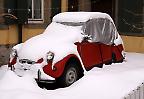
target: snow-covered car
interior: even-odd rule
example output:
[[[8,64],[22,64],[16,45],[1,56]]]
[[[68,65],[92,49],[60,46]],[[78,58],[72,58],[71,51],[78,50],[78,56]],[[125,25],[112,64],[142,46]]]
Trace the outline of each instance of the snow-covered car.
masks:
[[[104,64],[110,64],[119,62],[123,62],[124,57],[123,54],[124,50],[123,45],[123,41],[118,33],[116,28],[112,19],[108,14],[99,12],[64,12],[57,15],[53,17],[52,22],[46,29],[42,34],[33,37],[21,44],[14,46],[10,55],[9,67],[14,71],[17,75],[22,76],[26,73],[30,73],[37,76],[34,77],[39,81],[46,81],[48,82],[53,81],[57,81],[63,86],[68,86],[72,84],[81,77],[82,77],[85,72],[92,69],[94,67],[98,67],[102,68]]]

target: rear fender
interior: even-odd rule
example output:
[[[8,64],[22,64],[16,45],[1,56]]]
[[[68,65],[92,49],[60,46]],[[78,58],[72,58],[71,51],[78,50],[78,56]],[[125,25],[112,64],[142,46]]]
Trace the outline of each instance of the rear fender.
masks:
[[[122,54],[123,49],[124,51],[123,46],[121,43],[120,45],[116,45],[112,47],[112,51],[115,55],[116,57],[116,61],[120,61],[124,59],[124,56]]]

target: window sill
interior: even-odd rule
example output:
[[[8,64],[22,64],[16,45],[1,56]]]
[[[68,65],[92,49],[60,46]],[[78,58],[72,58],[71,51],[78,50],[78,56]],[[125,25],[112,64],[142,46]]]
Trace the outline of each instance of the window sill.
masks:
[[[42,19],[28,19],[28,24],[40,24],[44,23],[44,20]]]

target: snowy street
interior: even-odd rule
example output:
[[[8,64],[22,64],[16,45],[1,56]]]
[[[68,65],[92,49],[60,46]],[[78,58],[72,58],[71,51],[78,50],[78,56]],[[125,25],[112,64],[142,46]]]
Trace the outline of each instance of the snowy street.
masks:
[[[81,99],[121,99],[128,94],[133,90],[137,88],[140,84],[144,82],[144,54],[134,53],[126,53],[126,61],[122,63],[118,63],[110,65],[106,65],[105,64],[103,68],[95,68],[85,74],[84,77],[79,80],[69,87],[65,88],[61,88],[53,90],[51,90],[41,89],[30,75],[26,75],[23,77],[19,77],[14,73],[11,71],[6,69],[6,65],[1,67],[0,70],[0,99]]]

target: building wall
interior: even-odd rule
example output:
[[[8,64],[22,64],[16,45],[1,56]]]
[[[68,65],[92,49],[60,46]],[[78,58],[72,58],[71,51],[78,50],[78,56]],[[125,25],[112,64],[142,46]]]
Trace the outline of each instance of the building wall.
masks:
[[[51,22],[51,8],[50,10],[51,6],[51,0],[44,0],[44,22],[42,23],[35,23],[31,24],[33,23],[26,25],[24,25],[23,28],[22,40],[23,42],[27,40],[32,37],[42,33],[50,22]]]
[[[16,25],[12,25],[7,28],[9,29],[1,29],[0,32],[0,45],[9,44],[16,44],[18,42],[17,29]]]
[[[34,29],[24,28],[23,31],[23,42],[34,36],[41,34],[45,29],[42,29],[38,28]]]
[[[7,64],[10,51],[10,50],[14,45],[18,43],[18,34],[17,27],[16,25],[12,25],[8,26],[9,25],[3,25],[3,21],[1,16],[3,12],[3,9],[0,9],[0,65],[3,64]],[[34,36],[39,34],[43,32],[47,26],[51,21],[50,17],[51,15],[51,0],[43,0],[45,1],[44,6],[44,13],[45,17],[44,19],[44,23],[38,24],[33,24],[23,25],[23,35],[22,33],[23,38],[22,40],[23,42]],[[122,38],[124,42],[125,50],[128,52],[133,52],[144,53],[144,36],[139,37],[135,36],[126,36],[122,35]],[[90,1],[92,0],[79,0],[79,11],[90,11],[91,9],[90,5],[91,7]],[[68,10],[68,0],[62,0],[61,3],[61,12],[69,11]],[[3,2],[3,0],[0,0],[0,8],[2,8]],[[1,24],[2,22],[2,26]]]
[[[11,48],[18,43],[18,30],[17,25],[8,25],[4,24],[4,20],[2,15],[4,14],[4,0],[0,0],[0,67],[2,64],[6,64],[8,63],[9,55]],[[44,16],[44,21],[43,23],[33,24],[32,23],[27,25],[23,25],[22,40],[23,42],[34,36],[35,36],[43,32],[47,26],[51,21],[50,17],[51,15],[51,0],[43,0],[45,1],[44,6],[44,12],[45,18]]]
[[[124,43],[125,49],[127,52],[131,52],[144,53],[144,37],[140,37],[130,36],[122,36],[123,41]]]
[[[91,1],[89,0],[79,0],[79,11],[91,11]]]
[[[62,1],[61,4],[62,2],[61,7],[61,12],[66,12],[68,9],[68,0],[60,0]]]

